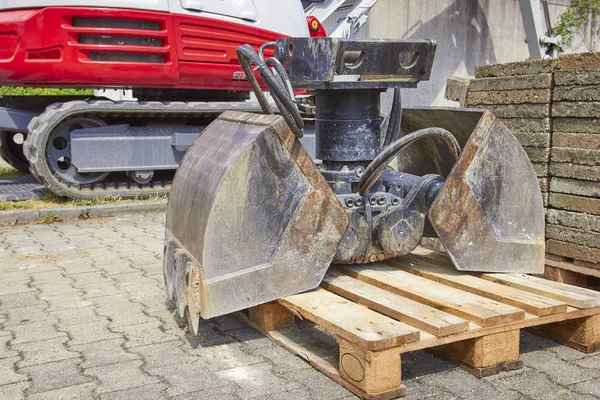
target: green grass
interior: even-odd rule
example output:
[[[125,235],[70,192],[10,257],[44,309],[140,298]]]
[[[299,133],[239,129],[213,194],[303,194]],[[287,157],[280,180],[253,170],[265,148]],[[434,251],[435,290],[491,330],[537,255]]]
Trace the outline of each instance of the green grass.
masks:
[[[93,206],[107,204],[113,204],[139,202],[149,202],[166,200],[168,196],[153,196],[149,198],[139,199],[140,198],[124,199],[118,196],[107,196],[101,199],[89,200],[76,200],[58,196],[52,193],[48,193],[40,199],[36,199],[14,202],[12,201],[0,200],[0,211],[5,210],[37,209],[44,208],[66,207],[81,206]],[[82,214],[81,218],[86,218],[86,216]]]
[[[59,222],[62,222],[62,219],[56,215],[51,213],[47,214],[44,214],[42,217],[41,222],[47,224],[51,224]]]
[[[21,87],[12,87],[2,86],[0,89],[0,96],[93,96],[93,89],[73,89],[51,88],[43,88]]]
[[[13,167],[3,167],[1,168],[0,169],[0,179],[8,179],[20,177],[28,175],[27,173],[20,171]]]

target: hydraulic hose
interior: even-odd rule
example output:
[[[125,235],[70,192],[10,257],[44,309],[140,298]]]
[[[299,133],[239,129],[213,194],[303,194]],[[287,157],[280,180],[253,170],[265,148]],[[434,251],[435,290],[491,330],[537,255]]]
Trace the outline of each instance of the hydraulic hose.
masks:
[[[273,111],[259,85],[250,63],[255,65],[259,73],[265,82],[282,116],[296,137],[301,138],[303,134],[304,123],[295,102],[288,75],[285,69],[277,59],[272,57],[264,61],[263,52],[266,47],[274,46],[273,42],[263,44],[260,49],[260,55],[249,45],[243,45],[237,48],[236,54],[244,72],[252,87],[262,108],[265,113],[272,114]]]
[[[395,88],[393,92],[393,98],[392,107],[390,112],[386,134],[384,141],[383,148],[387,148],[390,144],[394,142],[398,139],[400,135],[402,114],[401,95],[401,88]]]
[[[455,163],[460,155],[460,146],[454,136],[448,131],[444,129],[436,127],[432,127],[419,130],[411,133],[397,140],[383,150],[366,168],[358,184],[359,194],[365,196],[381,175],[387,165],[393,158],[397,156],[400,151],[411,144],[425,137],[439,137],[443,139],[447,145]]]

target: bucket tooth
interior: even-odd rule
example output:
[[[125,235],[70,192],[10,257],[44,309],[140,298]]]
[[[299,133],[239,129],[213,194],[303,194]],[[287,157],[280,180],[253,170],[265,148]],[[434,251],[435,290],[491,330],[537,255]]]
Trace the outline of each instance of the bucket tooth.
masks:
[[[164,253],[163,276],[164,274],[165,285],[168,299],[172,300],[174,296],[175,254],[175,244],[173,240],[166,238],[165,240]]]
[[[175,252],[175,263],[174,286],[174,293],[176,304],[176,308],[178,312],[180,318],[185,318],[186,298],[186,272],[187,262],[185,253],[178,249]]]
[[[544,243],[544,213],[540,188],[536,175],[529,159],[519,143],[506,127],[489,112],[484,111],[473,133],[463,149],[459,160],[452,168],[443,187],[430,208],[428,216],[433,227],[449,254],[458,270],[492,272],[543,273],[545,252]]]
[[[175,176],[169,199],[167,218],[167,235],[185,255],[188,266],[187,282],[179,266],[187,263],[176,262],[174,290],[179,310],[182,305],[205,319],[233,312],[317,287],[331,262],[348,223],[348,218],[341,204],[305,150],[280,116],[230,112],[225,112],[205,129],[186,154]],[[195,286],[193,296],[189,295],[190,271],[199,283]],[[180,292],[188,291],[187,304],[180,301]],[[189,304],[192,297],[197,299],[194,304]]]

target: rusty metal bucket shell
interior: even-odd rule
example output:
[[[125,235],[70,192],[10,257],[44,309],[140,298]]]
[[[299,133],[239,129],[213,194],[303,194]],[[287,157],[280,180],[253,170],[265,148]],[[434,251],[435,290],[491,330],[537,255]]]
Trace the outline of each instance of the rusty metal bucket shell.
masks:
[[[411,152],[411,160],[402,160],[406,164],[420,167],[419,174],[435,172],[447,175],[446,182],[428,212],[430,222],[458,270],[488,272],[543,273],[545,252],[544,235],[545,221],[542,196],[538,180],[527,155],[517,140],[500,120],[488,111],[469,109],[419,109],[412,113],[409,110],[407,124],[417,125],[419,120],[448,129],[455,134],[463,147],[460,159],[448,172],[447,158],[441,153],[445,150],[442,143],[423,143],[421,149]]]
[[[194,301],[190,308],[206,319],[219,316],[311,289],[319,285],[334,255],[348,222],[344,209],[307,153],[280,116],[226,112],[205,129],[186,154],[175,176],[169,199],[167,215],[167,241],[164,270],[178,264],[171,261],[177,252],[184,252],[187,259],[186,268],[198,282],[186,282],[196,293],[188,293],[188,302]],[[169,273],[177,277],[177,271],[165,272],[165,278],[169,287]],[[184,306],[180,300],[177,306]]]

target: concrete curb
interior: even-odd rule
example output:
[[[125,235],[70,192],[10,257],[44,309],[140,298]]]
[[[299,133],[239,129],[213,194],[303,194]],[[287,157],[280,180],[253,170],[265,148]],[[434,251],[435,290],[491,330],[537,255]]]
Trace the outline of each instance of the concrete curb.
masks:
[[[64,207],[16,210],[0,211],[0,226],[6,225],[23,224],[31,223],[41,221],[47,215],[52,215],[62,220],[70,220],[85,219],[93,217],[107,217],[131,213],[160,212],[166,212],[167,200],[163,201],[101,205],[91,206]]]

